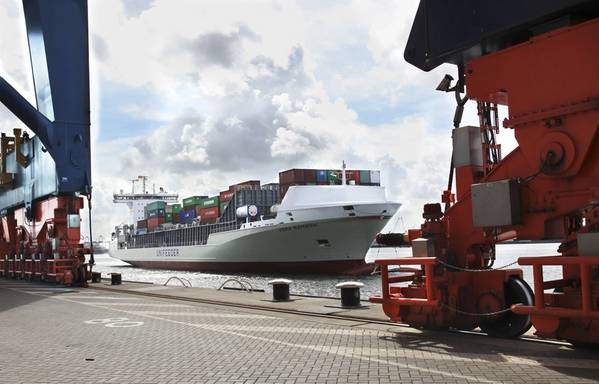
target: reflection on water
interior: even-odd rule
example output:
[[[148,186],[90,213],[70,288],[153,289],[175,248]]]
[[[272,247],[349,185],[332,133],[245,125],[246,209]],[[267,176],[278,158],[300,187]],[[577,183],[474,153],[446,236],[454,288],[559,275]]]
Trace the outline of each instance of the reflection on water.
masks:
[[[123,280],[141,281],[162,284],[171,276],[179,276],[188,279],[194,287],[217,288],[227,279],[233,277],[242,277],[251,281],[254,288],[268,290],[268,280],[283,275],[242,273],[233,275],[165,270],[154,270],[135,268],[117,259],[112,258],[106,254],[96,255],[96,265],[93,270],[100,272],[104,275],[111,272],[121,273]],[[365,285],[362,291],[363,298],[380,294],[380,279],[379,275],[357,277],[341,276],[301,275],[286,275],[294,281],[291,287],[291,293],[320,296],[338,297],[339,293],[335,286],[339,282],[350,280],[362,281]],[[518,257],[529,256],[549,256],[557,254],[558,243],[534,243],[529,244],[503,244],[497,246],[497,259],[494,266],[499,267],[515,262]],[[411,256],[411,248],[371,248],[365,257],[368,262],[378,259],[385,259]],[[561,267],[545,267],[545,280],[561,279]],[[532,267],[523,266],[524,278],[532,287]],[[517,266],[511,266],[508,268],[517,268]]]

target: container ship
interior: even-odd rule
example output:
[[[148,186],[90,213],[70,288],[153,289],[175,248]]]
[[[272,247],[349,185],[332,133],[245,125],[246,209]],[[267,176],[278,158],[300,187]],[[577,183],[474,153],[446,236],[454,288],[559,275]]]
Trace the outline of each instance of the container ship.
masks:
[[[115,195],[115,202],[129,204],[134,224],[116,226],[113,236],[112,256],[137,267],[210,272],[228,272],[338,274],[359,275],[371,272],[374,265],[365,263],[365,255],[375,237],[399,208],[400,204],[387,201],[385,190],[380,184],[380,171],[293,169],[279,173],[279,183],[261,184],[259,180],[252,180],[236,184],[214,196],[198,195],[184,198],[181,203],[170,204],[157,195],[153,201],[145,200],[142,220],[140,210],[134,211],[125,193]]]

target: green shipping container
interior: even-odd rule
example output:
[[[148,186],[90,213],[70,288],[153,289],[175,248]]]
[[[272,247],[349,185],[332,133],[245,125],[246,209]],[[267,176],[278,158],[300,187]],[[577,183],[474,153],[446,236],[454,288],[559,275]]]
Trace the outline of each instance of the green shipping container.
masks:
[[[146,210],[149,211],[154,211],[160,209],[164,210],[166,207],[166,203],[162,201],[157,201],[146,205]]]
[[[327,170],[327,180],[331,185],[340,184],[341,180],[341,178],[340,171],[334,170]]]
[[[200,205],[205,196],[194,196],[186,198],[183,201],[183,207],[185,208],[193,206]]]
[[[229,203],[230,202],[224,202],[220,204],[220,211],[221,215],[223,214],[227,207]]]
[[[361,170],[359,171],[360,177],[360,183],[363,184],[367,184],[371,182],[370,179],[370,171],[368,170]]]
[[[215,196],[207,199],[202,199],[200,205],[203,208],[219,207],[219,196]]]
[[[182,208],[181,204],[173,204],[172,207],[172,213],[181,213],[179,212],[183,209]]]
[[[165,218],[165,222],[170,223],[174,222],[173,221],[173,217],[172,213],[166,213]]]

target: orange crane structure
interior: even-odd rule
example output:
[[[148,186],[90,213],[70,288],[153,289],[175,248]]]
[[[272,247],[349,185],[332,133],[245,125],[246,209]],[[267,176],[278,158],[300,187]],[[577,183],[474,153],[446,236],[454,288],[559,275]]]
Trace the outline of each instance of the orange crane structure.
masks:
[[[405,51],[405,60],[427,72],[445,62],[458,65],[458,77],[455,85],[447,74],[437,89],[455,93],[457,104],[452,135],[453,153],[448,188],[442,194],[441,203],[425,204],[420,238],[412,241],[413,257],[375,261],[381,267],[382,295],[370,300],[382,304],[387,317],[416,327],[470,329],[478,327],[490,335],[500,337],[519,337],[533,325],[539,337],[569,340],[574,344],[599,344],[599,2],[583,0],[543,0],[493,2],[469,0],[450,2],[438,0],[421,0]],[[560,241],[559,256],[521,257],[517,263],[533,267],[534,286],[532,290],[524,280],[520,269],[493,269],[497,242],[516,239]],[[496,138],[499,129],[497,105],[508,106],[508,116],[502,126],[513,130],[519,146],[503,158]],[[477,104],[480,126],[460,126],[464,104],[469,100]],[[543,266],[562,266],[562,279],[545,281]],[[388,266],[396,266],[402,274],[394,275]]]

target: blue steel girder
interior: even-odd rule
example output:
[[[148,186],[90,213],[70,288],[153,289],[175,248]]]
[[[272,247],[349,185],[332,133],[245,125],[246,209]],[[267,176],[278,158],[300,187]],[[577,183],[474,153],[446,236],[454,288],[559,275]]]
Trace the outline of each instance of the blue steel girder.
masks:
[[[89,193],[91,188],[90,117],[89,86],[89,64],[87,0],[23,0],[23,4],[34,82],[37,108],[33,106],[4,79],[0,76],[0,101],[38,136],[23,145],[21,151],[28,154],[28,164],[24,167],[14,161],[14,152],[7,156],[7,169],[15,174],[12,185],[0,190],[0,209],[20,206],[50,195],[84,193]]]

